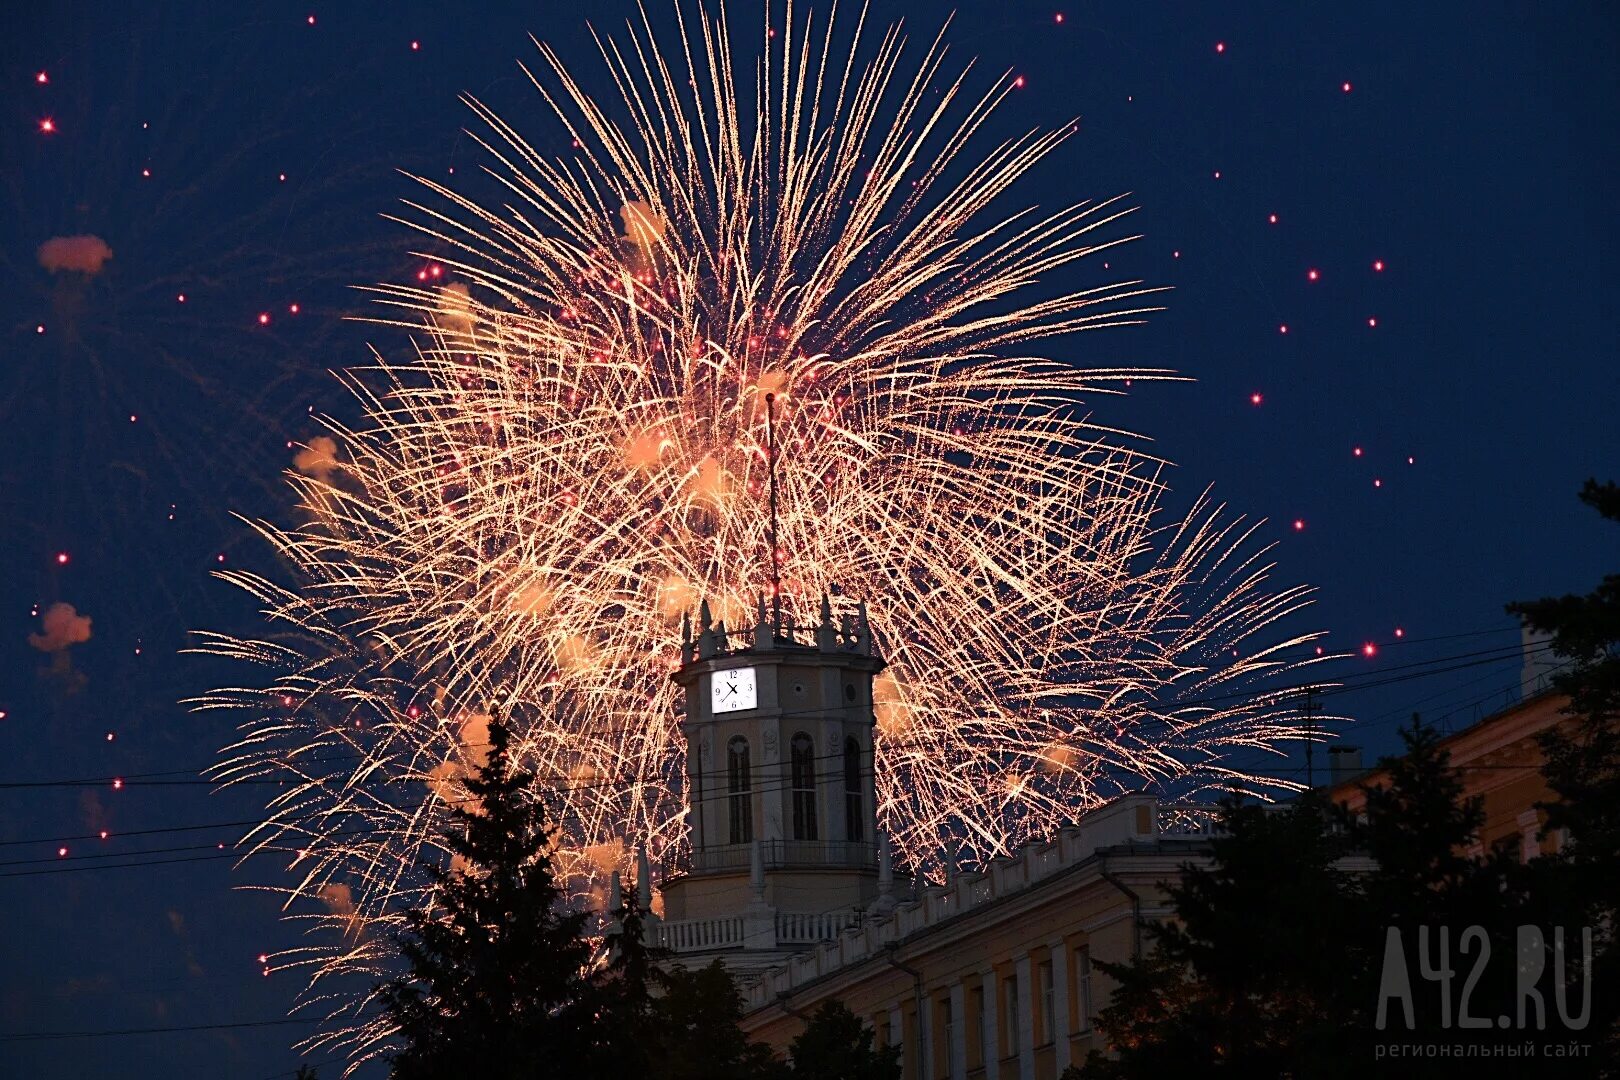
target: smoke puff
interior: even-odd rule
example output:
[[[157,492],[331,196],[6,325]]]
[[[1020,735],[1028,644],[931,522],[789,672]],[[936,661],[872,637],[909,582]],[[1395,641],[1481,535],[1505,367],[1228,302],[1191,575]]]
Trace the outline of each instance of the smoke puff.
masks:
[[[446,803],[453,804],[461,801],[458,785],[475,770],[487,764],[490,749],[489,726],[492,716],[488,714],[472,712],[461,717],[458,736],[461,747],[460,758],[447,758],[428,771],[424,779],[437,798]],[[477,804],[464,807],[470,813],[481,813]]]
[[[466,758],[471,761],[473,768],[482,768],[487,764],[490,750],[490,738],[489,727],[492,717],[489,713],[469,713],[463,720],[460,729],[460,738]]]
[[[87,677],[73,666],[72,652],[65,648],[51,654],[50,665],[39,670],[40,676],[53,686],[56,693],[65,698],[74,696],[83,691],[87,684]]]
[[[625,238],[645,253],[649,253],[660,243],[669,225],[648,202],[633,200],[622,206],[620,212]]]
[[[329,883],[318,888],[316,895],[320,902],[334,915],[345,920],[344,934],[358,937],[363,927],[358,918],[351,887],[343,883]]]
[[[353,916],[355,907],[350,886],[342,883],[330,883],[320,887],[317,893],[318,898],[335,914],[342,916]]]
[[[41,244],[37,251],[37,258],[40,265],[50,273],[75,272],[92,276],[98,274],[107,260],[113,257],[112,250],[103,239],[94,235],[55,236]]]
[[[73,604],[58,602],[47,608],[42,617],[42,632],[28,634],[28,641],[31,646],[45,653],[57,653],[75,644],[89,641],[92,635],[92,621],[90,617],[78,614]]]
[[[336,459],[337,447],[335,440],[326,436],[316,436],[310,440],[308,444],[295,455],[293,462],[294,467],[297,471],[325,481],[339,466]]]
[[[475,308],[468,286],[458,282],[446,285],[439,292],[439,302],[437,316],[440,327],[447,331],[464,336],[471,335],[477,323]]]

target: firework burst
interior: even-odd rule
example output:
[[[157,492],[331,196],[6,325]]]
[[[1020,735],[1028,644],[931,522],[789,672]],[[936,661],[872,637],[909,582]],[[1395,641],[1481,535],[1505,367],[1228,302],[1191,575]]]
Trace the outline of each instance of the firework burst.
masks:
[[[1270,592],[1254,526],[1201,499],[1185,517],[1166,518],[1162,462],[1090,419],[1087,402],[1166,371],[1082,368],[1050,352],[1075,332],[1139,321],[1154,290],[1136,281],[1062,290],[1071,263],[1121,242],[1122,203],[1081,203],[1046,213],[1006,206],[1008,189],[1073,129],[993,140],[982,129],[1015,80],[970,96],[937,37],[910,62],[901,31],[844,34],[792,17],[776,21],[745,91],[724,19],[679,17],[663,43],[646,22],[600,47],[618,96],[600,104],[545,45],[533,80],[573,148],[544,155],[473,99],[504,206],[494,207],[423,179],[428,195],[402,215],[455,284],[375,290],[419,342],[409,357],[347,374],[364,418],[331,425],[330,466],[294,476],[303,524],[256,526],[291,569],[291,581],[222,573],[261,599],[277,632],[255,642],[210,636],[205,648],[263,665],[263,685],[217,692],[203,704],[248,710],[243,738],[228,751],[217,776],[289,780],[252,842],[297,853],[288,896],[325,902],[311,917],[334,931],[275,963],[310,966],[316,979],[381,963],[383,928],[421,894],[420,860],[442,858],[432,833],[482,746],[490,703],[500,702],[563,825],[571,874],[587,890],[637,842],[666,853],[683,843],[679,701],[668,676],[679,655],[681,618],[704,598],[733,629],[749,623],[777,568],[788,618],[807,624],[823,591],[845,612],[862,599],[890,666],[877,687],[879,815],[900,850],[917,867],[996,856],[1122,789],[1277,791],[1278,785],[1232,765],[1234,751],[1273,751],[1298,733],[1298,714],[1278,685],[1307,639],[1272,627],[1308,600],[1300,587]],[[779,544],[768,554],[766,412],[781,448]],[[359,1025],[333,1035],[361,1059],[383,1045],[387,1032]]]

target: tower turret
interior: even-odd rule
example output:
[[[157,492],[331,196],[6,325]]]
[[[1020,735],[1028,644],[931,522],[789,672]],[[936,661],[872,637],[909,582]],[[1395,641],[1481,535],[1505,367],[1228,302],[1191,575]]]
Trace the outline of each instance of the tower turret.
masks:
[[[886,664],[872,641],[863,605],[834,616],[831,598],[822,597],[818,625],[804,632],[782,624],[760,599],[752,633],[727,635],[712,622],[707,602],[700,609],[697,649],[687,648],[672,679],[686,691],[682,728],[686,744],[690,858],[665,872],[663,940],[678,952],[701,951],[725,955],[729,967],[751,970],[779,960],[781,954],[831,936],[879,900],[879,854],[873,762],[873,683]]]

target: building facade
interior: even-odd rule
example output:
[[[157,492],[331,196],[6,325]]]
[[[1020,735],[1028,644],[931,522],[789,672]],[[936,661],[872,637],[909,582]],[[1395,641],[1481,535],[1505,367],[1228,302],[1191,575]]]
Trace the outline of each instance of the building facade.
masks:
[[[1092,1022],[1114,985],[1096,966],[1099,960],[1125,964],[1142,953],[1145,924],[1174,915],[1164,888],[1187,863],[1206,864],[1217,815],[1212,807],[1165,805],[1148,796],[1125,796],[1090,812],[1047,842],[1028,845],[1014,857],[996,859],[980,871],[956,874],[943,885],[924,887],[886,913],[868,917],[744,986],[744,1029],[750,1036],[782,1049],[802,1029],[804,1019],[825,1001],[839,1000],[874,1027],[879,1041],[900,1046],[906,1080],[1052,1080],[1101,1044]]]
[[[819,625],[800,632],[766,617],[762,601],[755,629],[732,635],[702,607],[697,635],[686,628],[682,662],[672,677],[686,691],[682,729],[686,740],[689,855],[664,869],[661,885],[662,918],[654,934],[659,942],[698,963],[718,955],[741,978],[784,962],[796,951],[859,922],[865,913],[893,904],[895,880],[876,831],[872,683],[885,662],[874,651],[863,611],[835,622],[824,597]]]
[[[1545,731],[1574,722],[1565,711],[1570,703],[1568,696],[1544,690],[1528,693],[1520,701],[1442,739],[1439,746],[1448,753],[1452,767],[1458,770],[1466,797],[1481,799],[1485,818],[1472,849],[1477,854],[1506,841],[1514,844],[1524,860],[1560,849],[1564,838],[1556,834],[1541,836],[1547,815],[1536,804],[1555,800],[1541,770],[1545,760],[1538,739]],[[1363,789],[1389,783],[1383,770],[1375,768],[1339,777],[1327,789],[1328,798],[1356,812],[1365,804]]]
[[[1127,795],[1092,810],[1054,836],[940,884],[914,883],[896,872],[877,822],[873,758],[873,680],[885,667],[860,608],[836,621],[824,597],[817,627],[795,629],[760,608],[755,629],[733,634],[702,609],[696,634],[686,626],[681,664],[672,677],[684,690],[690,854],[662,869],[660,915],[649,919],[651,937],[685,967],[721,960],[737,978],[744,998],[744,1033],[783,1051],[821,1004],[838,1000],[871,1025],[881,1043],[901,1046],[904,1080],[1051,1080],[1101,1046],[1093,1020],[1114,989],[1098,963],[1126,963],[1142,954],[1146,925],[1175,917],[1165,886],[1188,865],[1208,865],[1220,813],[1212,806],[1162,803],[1150,795]],[[1483,798],[1486,814],[1479,847],[1514,838],[1526,859],[1562,841],[1538,836],[1544,820],[1534,805],[1551,797],[1542,777],[1538,734],[1563,721],[1567,699],[1526,683],[1524,700],[1443,741],[1470,794]],[[1354,753],[1338,752],[1328,796],[1355,809],[1383,774],[1359,769]],[[644,907],[651,901],[651,870],[640,857],[637,886]]]
[[[759,610],[755,629],[737,635],[702,611],[696,633],[687,627],[681,665],[672,677],[684,688],[691,854],[662,873],[660,917],[650,920],[651,937],[684,965],[699,966],[718,958],[737,976],[745,998],[745,1033],[781,1049],[802,1030],[804,1018],[826,1001],[839,1000],[870,1023],[881,1041],[901,1046],[906,1080],[1051,1080],[1095,1046],[1092,1019],[1112,988],[1096,961],[1127,962],[1143,948],[1143,925],[1171,914],[1162,886],[1185,862],[1206,860],[1214,809],[1163,805],[1148,796],[1126,796],[1089,813],[1056,836],[942,884],[919,888],[895,871],[877,821],[873,763],[873,680],[884,666],[860,608],[836,621],[824,598],[817,627],[793,628]],[[650,869],[641,866],[636,887],[650,899]]]

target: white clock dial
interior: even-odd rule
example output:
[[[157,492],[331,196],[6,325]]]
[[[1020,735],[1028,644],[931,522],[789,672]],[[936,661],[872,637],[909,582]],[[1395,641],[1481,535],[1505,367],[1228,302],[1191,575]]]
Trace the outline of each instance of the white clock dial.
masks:
[[[757,694],[755,670],[752,666],[715,671],[711,677],[711,710],[717,714],[757,708]]]

